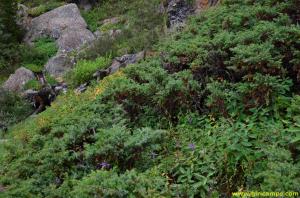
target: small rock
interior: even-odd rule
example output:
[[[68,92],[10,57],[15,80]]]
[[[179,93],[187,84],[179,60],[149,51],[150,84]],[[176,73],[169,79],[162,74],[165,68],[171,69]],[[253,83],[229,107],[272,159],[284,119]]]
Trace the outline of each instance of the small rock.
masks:
[[[75,89],[75,93],[79,94],[85,92],[87,90],[88,84],[89,83],[86,83],[82,84],[78,87]]]
[[[23,88],[26,83],[31,80],[35,79],[35,76],[33,72],[23,67],[22,67],[18,69],[17,69],[14,74],[10,75],[9,79],[4,83],[3,88],[10,91],[18,92],[22,91]]]
[[[68,89],[68,87],[66,83],[62,83],[64,84],[61,84],[57,86],[54,87],[54,89],[55,93],[59,94],[59,93],[63,92],[61,93],[66,94]]]
[[[100,80],[107,76],[112,74],[118,71],[120,68],[125,67],[130,64],[132,64],[136,63],[141,60],[145,58],[145,51],[142,51],[136,54],[127,54],[120,57],[116,57],[113,61],[111,65],[111,66],[104,70],[99,70],[93,74],[93,77],[97,79],[98,80]]]
[[[97,81],[101,80],[108,75],[109,75],[109,72],[106,68],[105,70],[101,70],[97,71],[93,74],[93,78],[97,79]]]

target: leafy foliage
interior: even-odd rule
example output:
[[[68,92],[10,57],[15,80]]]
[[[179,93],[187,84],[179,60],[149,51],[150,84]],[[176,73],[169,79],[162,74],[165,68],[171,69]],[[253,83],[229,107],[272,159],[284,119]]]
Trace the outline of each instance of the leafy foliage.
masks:
[[[92,78],[93,72],[94,74],[97,70],[104,69],[109,66],[110,62],[111,64],[111,59],[109,58],[104,57],[100,57],[96,59],[91,61],[87,60],[79,60],[73,70],[72,69],[68,75],[67,73],[67,78],[68,78],[70,82],[72,82],[75,86],[88,81]]]
[[[39,90],[43,87],[42,86],[38,80],[31,80],[29,81],[24,85],[24,89],[28,89]]]
[[[131,65],[91,86],[85,93],[78,95],[72,92],[59,97],[46,111],[13,127],[6,136],[7,140],[2,147],[3,155],[0,159],[0,184],[8,188],[0,196],[7,197],[198,197],[210,197],[231,196],[234,191],[299,191],[299,168],[300,158],[299,151],[300,101],[297,75],[299,60],[299,28],[297,15],[293,13],[296,1],[256,0],[226,0],[220,5],[191,18],[184,31],[174,34],[160,42],[158,47],[162,52],[160,57],[155,56],[137,64]],[[99,56],[95,61],[82,60],[78,62],[72,77],[75,82],[80,83],[86,81],[92,72],[107,65],[110,60]]]
[[[36,17],[44,13],[54,9],[60,6],[64,5],[64,3],[62,2],[52,1],[50,2],[46,2],[39,5],[35,7],[31,8],[28,10],[28,14],[33,17]]]
[[[123,55],[127,53],[134,53],[142,50],[151,48],[151,46],[157,42],[160,37],[164,34],[165,21],[165,17],[164,13],[160,13],[158,10],[161,1],[157,0],[148,1],[142,0],[128,0],[122,1],[108,0],[100,3],[100,6],[96,7],[91,11],[88,11],[81,13],[92,31],[100,30],[105,35],[100,39],[92,47],[87,49],[84,55],[85,58],[94,58],[98,56],[103,56],[108,54],[114,57]],[[100,21],[117,16],[121,19],[119,23],[102,25]],[[121,30],[121,34],[117,35],[115,39],[110,36],[105,34],[109,30]]]
[[[27,104],[22,98],[15,94],[2,89],[0,89],[0,127],[1,125],[0,130],[1,132],[2,126],[7,127],[18,122],[27,117],[30,112],[32,111],[30,105]]]
[[[16,10],[17,8],[17,1],[13,0],[4,0],[0,2],[0,71],[1,69],[0,74],[5,72],[3,71],[6,70],[14,70],[13,66],[15,65],[16,60],[15,60],[18,55],[18,48],[17,50],[18,43],[21,37],[21,32],[17,24]]]
[[[34,46],[33,47],[26,45],[21,46],[21,56],[22,64],[24,64],[26,68],[34,72],[39,72],[43,70],[44,66],[44,65],[48,60],[51,57],[55,55],[57,51],[57,47],[56,44],[53,39],[47,38],[40,38],[34,42]]]

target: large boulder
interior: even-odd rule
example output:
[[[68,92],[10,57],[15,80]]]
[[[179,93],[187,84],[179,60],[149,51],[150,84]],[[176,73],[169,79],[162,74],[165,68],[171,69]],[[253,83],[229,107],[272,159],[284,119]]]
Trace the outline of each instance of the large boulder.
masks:
[[[58,78],[63,76],[75,63],[69,58],[67,54],[72,51],[80,49],[84,44],[88,44],[95,40],[95,37],[92,32],[87,29],[87,25],[86,23],[80,14],[80,12],[76,4],[72,3],[60,7],[48,12],[43,14],[31,20],[31,27],[25,36],[25,41],[29,43],[41,37],[45,36],[50,37],[56,39],[56,42],[59,48],[57,55],[51,58],[46,65],[45,68],[51,75]]]
[[[66,28],[68,28],[72,27],[75,29],[84,29],[88,26],[87,25],[83,18],[81,17],[80,12],[76,4],[69,4],[57,8],[53,10],[43,14],[33,19],[32,20],[31,28],[29,32],[25,35],[26,41],[32,41],[42,36],[50,36],[50,37],[58,39],[62,34]]]
[[[60,50],[71,51],[78,48],[84,44],[93,41],[95,38],[93,34],[87,29],[87,25],[82,17],[78,8],[76,4],[69,4],[62,6],[43,14],[36,18],[32,19],[30,29],[25,36],[25,41],[29,43],[41,37],[46,36],[56,39]]]
[[[62,77],[63,77],[64,74],[72,68],[75,63],[75,61],[70,58],[67,54],[59,54],[55,56],[49,59],[49,60],[45,67],[46,71],[53,76],[57,78]]]
[[[92,32],[86,29],[77,29],[69,28],[65,30],[61,36],[57,41],[58,47],[59,47],[59,51],[64,52],[69,52],[79,48],[83,45],[87,43],[89,43],[95,39],[95,37]]]
[[[17,69],[14,74],[10,75],[9,79],[4,83],[3,88],[7,90],[17,92],[21,92],[25,84],[30,80],[36,79],[35,78],[35,76],[33,72],[23,67],[22,67],[18,69]]]

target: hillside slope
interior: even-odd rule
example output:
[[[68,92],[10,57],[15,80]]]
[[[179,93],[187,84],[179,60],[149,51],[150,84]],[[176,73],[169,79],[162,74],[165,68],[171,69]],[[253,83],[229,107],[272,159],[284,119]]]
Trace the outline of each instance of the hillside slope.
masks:
[[[191,18],[182,32],[174,33],[159,41],[151,57],[137,64],[131,65],[95,83],[83,94],[68,93],[59,97],[50,108],[35,117],[31,117],[13,127],[0,145],[0,191],[0,197],[79,197],[213,197],[228,196],[237,191],[300,191],[300,108],[299,86],[300,66],[300,18],[296,8],[300,7],[298,0],[225,0],[219,5]]]

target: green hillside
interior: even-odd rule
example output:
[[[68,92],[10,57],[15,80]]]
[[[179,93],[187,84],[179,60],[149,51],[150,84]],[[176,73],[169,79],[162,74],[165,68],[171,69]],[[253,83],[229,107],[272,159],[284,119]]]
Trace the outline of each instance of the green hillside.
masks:
[[[139,19],[135,11],[142,1],[127,0],[117,5],[111,1],[83,14],[91,29],[100,29],[95,22],[113,16],[99,11],[113,9],[116,5],[115,14],[133,22],[131,27],[144,27],[140,29],[131,29],[128,34],[107,44],[105,50],[95,50],[87,51],[80,57],[87,61],[81,65],[91,65],[98,60],[97,65],[107,65],[108,58],[151,48],[151,56],[147,56],[146,60],[130,65],[98,82],[94,81],[85,93],[77,94],[72,91],[58,97],[52,105],[40,114],[29,118],[13,126],[3,135],[0,144],[0,186],[5,188],[0,194],[0,198],[37,197],[57,198],[76,197],[80,198],[99,197],[226,197],[237,191],[284,192],[300,192],[300,50],[300,15],[298,11],[300,4],[298,0],[224,0],[218,5],[189,18],[183,30],[170,33],[165,32],[165,15],[154,16],[145,9],[144,18]],[[80,66],[70,79],[75,84],[81,83]],[[123,5],[130,5],[127,12],[122,13]],[[134,16],[136,20],[127,19]],[[119,26],[127,26],[125,22]],[[153,1],[156,6],[158,1]]]

